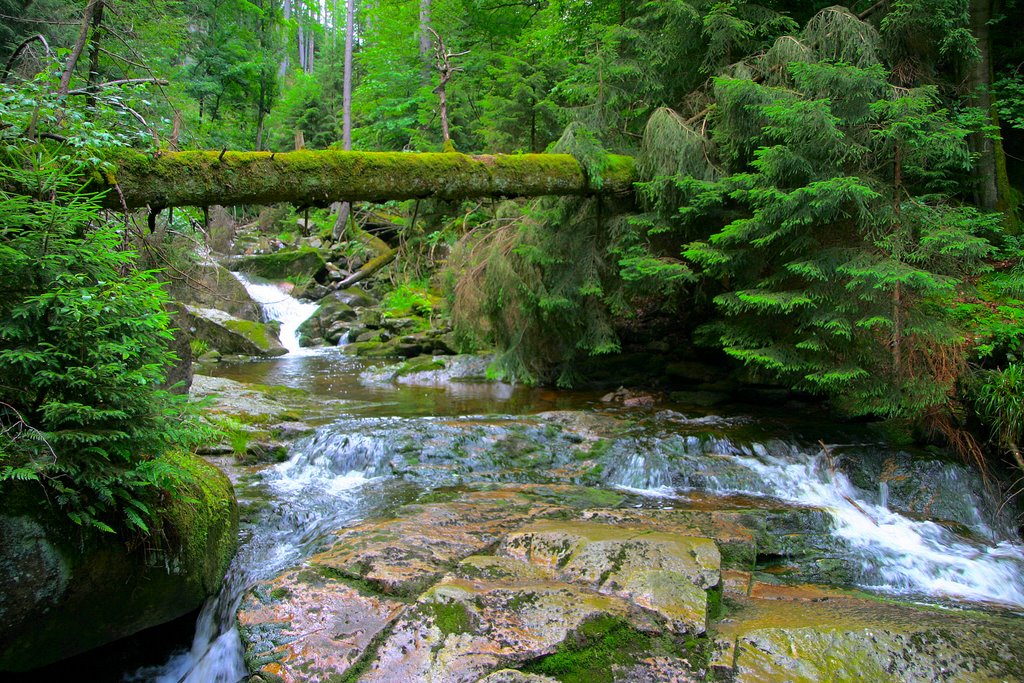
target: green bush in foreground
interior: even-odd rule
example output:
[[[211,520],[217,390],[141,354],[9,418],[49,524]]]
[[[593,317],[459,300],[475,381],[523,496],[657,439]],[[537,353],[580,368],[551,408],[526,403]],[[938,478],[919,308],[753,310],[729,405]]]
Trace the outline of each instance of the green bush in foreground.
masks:
[[[65,149],[46,150],[39,144],[6,147],[0,172],[21,176],[28,186],[40,188],[35,196],[0,194],[0,378],[0,425],[5,437],[0,443],[0,487],[12,480],[36,480],[43,485],[48,498],[62,507],[74,522],[111,532],[116,528],[148,534],[154,521],[153,504],[178,490],[190,475],[172,460],[159,457],[173,447],[188,446],[200,436],[194,422],[186,418],[188,400],[161,389],[167,367],[176,359],[167,346],[172,336],[165,307],[167,298],[153,272],[137,270],[121,226],[103,218],[96,197],[83,192],[67,179],[78,176],[79,166]]]

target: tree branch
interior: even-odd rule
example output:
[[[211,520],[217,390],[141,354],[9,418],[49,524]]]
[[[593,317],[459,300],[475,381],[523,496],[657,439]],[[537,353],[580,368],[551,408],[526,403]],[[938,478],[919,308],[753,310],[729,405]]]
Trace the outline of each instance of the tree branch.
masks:
[[[33,42],[37,41],[42,43],[45,49],[45,54],[49,55],[51,51],[47,41],[42,34],[35,34],[25,40],[17,47],[8,61],[2,74],[0,74],[0,82],[5,82],[11,71],[14,65],[20,57],[23,51]]]
[[[160,86],[165,86],[169,84],[168,80],[156,78],[132,78],[130,79],[121,79],[95,84],[86,88],[71,90],[65,93],[68,95],[87,95],[96,90],[102,88],[123,85],[148,83]]]
[[[66,66],[61,78],[57,93],[60,96],[67,95],[70,87],[70,82],[78,61],[83,51],[89,31],[93,16],[97,7],[104,0],[89,0],[84,12],[80,26],[79,34],[74,45]]]

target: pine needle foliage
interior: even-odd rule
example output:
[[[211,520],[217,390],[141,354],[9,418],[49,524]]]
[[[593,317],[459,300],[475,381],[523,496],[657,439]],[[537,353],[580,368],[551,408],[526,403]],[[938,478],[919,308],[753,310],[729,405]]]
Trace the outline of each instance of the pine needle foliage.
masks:
[[[106,532],[123,531],[132,536],[150,535],[160,523],[155,504],[182,489],[192,475],[163,455],[172,449],[188,448],[207,435],[194,421],[186,399],[161,388],[167,369],[176,358],[167,346],[172,336],[165,307],[168,299],[153,271],[138,270],[122,223],[112,221],[101,211],[98,197],[83,190],[78,179],[97,171],[96,146],[119,146],[127,138],[105,132],[103,122],[120,118],[98,100],[94,118],[65,107],[41,81],[27,84],[0,109],[8,125],[0,149],[0,172],[37,191],[30,195],[0,193],[0,409],[0,489],[19,481],[37,481],[74,522]],[[78,138],[71,144],[40,143],[32,136],[53,121]]]
[[[701,331],[705,338],[757,371],[765,372],[803,389],[829,395],[846,413],[917,419],[947,404],[964,369],[963,334],[950,317],[951,303],[968,278],[983,271],[992,248],[983,236],[996,230],[997,219],[958,203],[951,192],[972,166],[965,141],[968,133],[941,104],[934,89],[895,89],[880,59],[878,36],[873,29],[840,8],[828,8],[812,19],[799,38],[781,39],[753,67],[768,78],[716,78],[709,135],[718,156],[708,161],[716,173],[679,173],[672,177],[670,194],[681,199],[674,217],[658,204],[664,227],[683,238],[709,224],[721,226],[684,247],[684,255],[705,278],[723,288],[715,300],[719,315]],[[801,56],[781,70],[781,60]]]
[[[629,314],[629,298],[638,291],[661,292],[675,280],[664,273],[664,268],[674,268],[687,275],[690,270],[677,261],[674,266],[651,259],[640,245],[640,230],[628,221],[610,198],[594,197],[544,198],[524,207],[510,202],[499,209],[498,227],[482,234],[470,233],[455,250],[450,263],[455,283],[452,311],[453,326],[458,337],[471,345],[492,344],[498,349],[496,373],[511,380],[533,383],[554,381],[563,387],[576,381],[576,362],[586,356],[617,352],[621,346],[614,327],[614,316]],[[578,124],[570,126],[553,150],[574,154],[588,173],[598,173],[603,166],[606,154],[589,131]],[[620,273],[620,266],[631,274],[624,278]]]

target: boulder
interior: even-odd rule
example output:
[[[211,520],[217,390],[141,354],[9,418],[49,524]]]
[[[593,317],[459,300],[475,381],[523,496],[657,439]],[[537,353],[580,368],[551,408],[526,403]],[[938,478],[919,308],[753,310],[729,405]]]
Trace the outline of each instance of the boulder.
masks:
[[[164,456],[177,459],[192,472],[196,480],[183,494],[170,499],[158,513],[164,521],[163,533],[143,543],[126,544],[123,538],[74,525],[65,515],[42,500],[37,487],[25,485],[5,492],[5,509],[0,515],[0,671],[23,671],[43,666],[183,616],[201,606],[205,599],[217,592],[237,544],[238,510],[229,478],[213,466],[187,453]]]
[[[224,354],[234,354],[256,356],[277,356],[286,354],[287,350],[281,343],[272,325],[234,317],[223,311],[215,309],[187,306],[189,328],[195,338],[205,340],[210,347]]]
[[[330,340],[332,336],[334,344],[343,332],[340,328],[339,323],[349,324],[356,320],[357,312],[350,304],[346,303],[348,297],[339,292],[333,292],[321,300],[319,307],[312,315],[299,326],[297,330],[301,346],[311,346],[315,340]]]
[[[295,249],[283,249],[274,253],[246,255],[234,257],[227,262],[231,269],[254,275],[270,280],[283,280],[291,278],[314,278],[325,266],[325,261],[319,250],[308,247],[302,247]]]
[[[235,317],[253,321],[259,321],[261,312],[258,304],[252,300],[245,288],[225,267],[211,261],[197,263],[188,268],[184,278],[173,278],[169,280],[168,292],[175,301],[194,306],[222,310]]]

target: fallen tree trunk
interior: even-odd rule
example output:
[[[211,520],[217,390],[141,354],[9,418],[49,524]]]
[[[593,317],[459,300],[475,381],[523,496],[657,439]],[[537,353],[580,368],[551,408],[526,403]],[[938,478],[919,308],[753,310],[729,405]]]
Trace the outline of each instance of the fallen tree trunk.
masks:
[[[326,206],[337,201],[383,201],[414,198],[460,199],[486,197],[519,197],[631,192],[635,171],[632,157],[610,155],[603,178],[590,178],[572,156],[563,154],[477,155],[438,153],[303,151],[283,153],[255,152],[170,152],[153,155],[124,151],[111,158],[112,170],[93,174],[89,189],[110,191],[103,202],[111,208],[124,208],[260,204],[287,202],[302,206]],[[2,189],[18,191],[0,181]]]
[[[337,287],[339,289],[345,289],[369,277],[396,259],[398,248],[392,248],[387,251],[382,253],[365,264],[363,267],[340,282]]]

